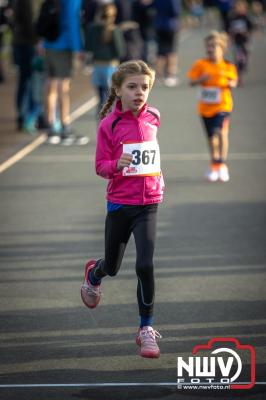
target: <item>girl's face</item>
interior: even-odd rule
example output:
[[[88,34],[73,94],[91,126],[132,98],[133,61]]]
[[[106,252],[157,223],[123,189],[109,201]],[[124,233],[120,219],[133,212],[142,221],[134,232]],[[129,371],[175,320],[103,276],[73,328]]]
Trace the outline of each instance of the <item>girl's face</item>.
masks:
[[[224,52],[222,47],[220,43],[217,41],[213,39],[211,39],[206,42],[206,51],[208,58],[215,62],[220,60],[223,58]]]
[[[116,89],[116,94],[121,98],[122,106],[122,111],[131,110],[134,115],[137,115],[140,110],[146,102],[149,94],[150,88],[150,79],[148,75],[130,75],[126,77],[122,84],[120,88]]]

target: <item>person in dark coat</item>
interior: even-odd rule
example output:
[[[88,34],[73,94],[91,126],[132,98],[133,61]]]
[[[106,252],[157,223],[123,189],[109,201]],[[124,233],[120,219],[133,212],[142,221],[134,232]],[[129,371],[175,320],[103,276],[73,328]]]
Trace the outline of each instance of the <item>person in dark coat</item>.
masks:
[[[142,55],[143,43],[141,35],[140,30],[139,24],[134,20],[133,15],[133,0],[115,0],[114,2],[117,8],[117,15],[116,22],[120,27],[123,33],[126,46],[126,52],[125,57],[120,61],[126,61],[136,59],[141,59]]]
[[[22,130],[28,118],[35,110],[35,106],[33,98],[32,85],[32,63],[35,53],[35,46],[37,43],[38,39],[35,32],[35,20],[37,16],[39,3],[34,0],[15,0],[13,3],[13,19],[12,23],[13,31],[13,48],[14,62],[17,67],[16,99],[15,99],[17,114],[17,129]]]
[[[154,6],[154,0],[135,0],[133,3],[133,20],[139,24],[140,31],[143,43],[142,59],[152,65],[155,64],[155,49],[156,43],[155,20],[155,16],[156,12]]]
[[[177,49],[179,26],[179,22],[181,10],[181,5],[180,0],[155,0],[154,5],[156,12],[155,24],[157,35],[158,45],[157,70],[157,77],[162,80],[166,86],[173,87],[178,84],[177,75],[177,63],[178,65]]]

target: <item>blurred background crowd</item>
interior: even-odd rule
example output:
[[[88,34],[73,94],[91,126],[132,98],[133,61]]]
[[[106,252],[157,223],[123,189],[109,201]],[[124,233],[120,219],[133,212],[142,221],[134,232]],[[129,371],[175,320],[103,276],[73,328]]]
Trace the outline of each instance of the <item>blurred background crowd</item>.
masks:
[[[88,73],[99,100],[98,113],[106,98],[112,74],[120,62],[132,59],[142,59],[156,69],[157,83],[169,87],[178,87],[178,37],[181,29],[189,28],[212,27],[213,16],[219,16],[220,22],[219,29],[227,32],[235,49],[235,60],[240,76],[248,57],[250,36],[256,32],[265,32],[265,0],[95,0],[0,0],[0,88],[5,79],[5,57],[9,57],[16,68],[16,87],[14,99],[14,106],[16,110],[16,130],[33,134],[41,130],[47,131],[47,144],[87,144],[88,138],[76,135],[73,131],[70,121],[70,85],[76,60],[82,65],[84,73]]]

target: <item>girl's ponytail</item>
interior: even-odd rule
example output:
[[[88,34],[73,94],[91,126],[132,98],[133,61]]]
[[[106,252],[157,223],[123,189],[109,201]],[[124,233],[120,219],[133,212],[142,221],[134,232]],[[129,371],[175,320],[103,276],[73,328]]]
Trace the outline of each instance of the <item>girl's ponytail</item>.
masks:
[[[110,90],[110,92],[108,97],[105,103],[100,111],[99,115],[101,120],[107,115],[113,104],[116,98],[116,93],[114,87],[112,86]]]

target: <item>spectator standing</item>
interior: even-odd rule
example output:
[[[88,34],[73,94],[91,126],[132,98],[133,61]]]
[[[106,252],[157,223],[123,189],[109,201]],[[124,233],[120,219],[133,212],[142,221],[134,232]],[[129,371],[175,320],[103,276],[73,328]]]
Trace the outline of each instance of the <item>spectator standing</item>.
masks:
[[[125,45],[123,35],[121,30],[115,23],[117,11],[115,4],[111,3],[107,3],[100,8],[99,15],[99,21],[89,25],[85,38],[86,48],[92,55],[93,59],[93,65],[92,82],[97,92],[99,99],[98,112],[100,111],[106,100],[111,81],[112,74],[114,73],[120,61],[125,56]]]
[[[38,45],[38,50],[32,61],[32,84],[33,98],[35,106],[35,111],[32,116],[32,118],[29,122],[27,129],[32,133],[34,133],[36,129],[41,130],[46,130],[48,126],[47,127],[45,104],[46,70],[44,50],[41,43]]]
[[[155,64],[155,49],[156,43],[155,20],[155,16],[156,12],[154,6],[154,0],[135,0],[133,3],[133,19],[138,23],[143,43],[142,54],[142,59],[151,65]]]
[[[81,8],[82,14],[82,25],[84,28],[86,34],[86,29],[88,26],[88,24],[93,22],[95,18],[96,13],[98,8],[98,4],[99,4],[98,0],[82,0],[82,4]]]
[[[0,83],[4,82],[5,78],[4,76],[4,72],[2,56],[2,51],[4,43],[4,35],[7,29],[8,29],[9,21],[12,11],[10,5],[10,1],[6,0],[0,0]]]
[[[158,49],[157,63],[156,67],[157,71],[157,75],[159,79],[163,80],[165,85],[170,87],[174,87],[178,84],[177,73],[178,62],[177,49],[179,26],[179,19],[181,11],[181,4],[179,0],[155,0],[154,4],[156,12],[155,25],[157,33]]]
[[[237,0],[234,5],[232,13],[229,19],[229,31],[231,39],[233,44],[234,50],[235,63],[237,67],[238,73],[238,85],[241,86],[243,85],[243,75],[246,70],[248,65],[249,51],[249,45],[253,28],[252,24],[251,19],[248,14],[248,3],[244,0]]]
[[[98,20],[98,15],[101,4],[102,5],[109,3],[113,3],[113,0],[82,0],[81,13],[81,19],[82,33],[84,42],[86,41],[87,33],[89,26],[97,20]],[[84,66],[83,73],[87,75],[91,75],[92,71],[92,54],[88,52],[85,59],[84,60]]]
[[[113,0],[117,8],[117,16],[116,23],[121,27],[126,45],[126,51],[125,55],[122,60],[123,61],[131,60],[136,59],[141,59],[142,55],[143,44],[139,24],[134,20],[133,13],[133,0]]]
[[[84,35],[85,37],[86,35],[89,24],[93,23],[97,17],[97,16],[100,6],[110,3],[113,3],[113,0],[82,0],[81,11],[81,24],[83,29]]]
[[[35,53],[35,47],[38,39],[35,33],[35,19],[38,13],[40,2],[35,0],[15,0],[13,6],[13,18],[12,22],[13,32],[13,48],[14,62],[17,67],[16,101],[17,117],[17,129],[22,130],[28,122],[35,110],[35,106],[33,98],[32,85],[32,63]]]
[[[230,12],[231,12],[234,0],[216,0],[216,5],[219,11],[221,20],[221,29],[226,32],[228,33],[229,31],[229,20]]]
[[[44,45],[46,52],[46,64],[48,77],[47,98],[47,118],[49,126],[48,131],[48,137],[47,142],[53,144],[61,143],[66,145],[77,144],[82,145],[88,143],[89,138],[85,136],[78,136],[74,135],[70,122],[70,85],[73,66],[73,56],[80,53],[82,49],[81,32],[81,0],[58,0],[60,9],[60,29],[58,37],[52,41],[45,40]],[[59,110],[60,128],[59,135],[55,127],[56,123],[57,105],[59,103]]]
[[[256,1],[252,1],[251,6],[251,11],[250,15],[253,26],[254,31],[257,33],[262,33],[262,35],[265,31],[266,25],[266,17],[263,8],[263,3],[260,1],[254,0]]]

